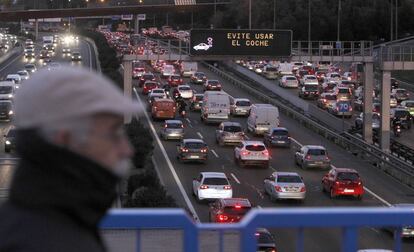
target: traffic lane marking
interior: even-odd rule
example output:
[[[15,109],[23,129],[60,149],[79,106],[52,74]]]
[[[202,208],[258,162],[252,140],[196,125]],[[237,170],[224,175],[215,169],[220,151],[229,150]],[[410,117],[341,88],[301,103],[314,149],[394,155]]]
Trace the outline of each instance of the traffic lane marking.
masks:
[[[205,139],[204,138],[200,132],[197,132],[197,134],[201,139]]]
[[[215,151],[213,148],[211,151],[216,157],[217,158],[219,158],[219,156]]]
[[[233,179],[239,184],[241,184],[240,180],[232,173],[230,174]]]

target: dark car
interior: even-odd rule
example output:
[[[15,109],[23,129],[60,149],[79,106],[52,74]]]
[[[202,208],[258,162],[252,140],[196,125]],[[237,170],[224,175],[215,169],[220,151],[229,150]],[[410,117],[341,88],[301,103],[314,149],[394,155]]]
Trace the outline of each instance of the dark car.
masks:
[[[204,94],[195,94],[192,99],[190,105],[190,110],[195,111],[200,111],[201,109],[201,107],[203,103]]]
[[[0,103],[0,120],[7,120],[7,121],[11,120],[11,119],[13,115],[13,106],[11,101],[9,100],[1,100]]]
[[[143,74],[139,80],[139,87],[142,87],[146,81],[155,81],[156,79],[154,75],[155,74],[150,73],[146,73],[144,74]]]
[[[267,133],[264,134],[264,143],[268,146],[273,147],[271,146],[290,147],[291,141],[288,130],[286,128],[280,127],[270,129]]]
[[[82,59],[81,54],[78,52],[73,52],[71,57],[72,61],[81,61]]]
[[[407,129],[410,129],[412,125],[412,122],[411,115],[408,109],[402,108],[391,109],[391,118],[394,119],[399,119],[401,123],[402,126]]]
[[[299,94],[297,95],[301,98],[308,99],[313,99],[318,98],[319,94],[319,89],[318,85],[313,85],[307,84],[303,86],[299,89]]]
[[[184,83],[183,82],[183,81],[181,77],[179,76],[181,75],[172,75],[168,77],[168,84],[172,87],[176,87]]]
[[[217,80],[207,80],[204,84],[204,91],[221,91],[222,87],[221,83]]]
[[[5,140],[5,152],[8,153],[15,149],[15,144],[16,130],[14,128],[10,128],[7,134],[5,136],[4,134]]]
[[[263,228],[258,228],[255,233],[255,234],[257,241],[257,251],[266,252],[275,252],[277,251],[275,238],[273,236],[267,229]]]
[[[191,77],[191,82],[195,84],[204,84],[207,80],[207,79],[206,75],[202,72],[198,72],[194,73]]]
[[[158,82],[150,81],[146,81],[144,85],[143,84],[142,94],[147,95],[152,89],[159,88],[159,86],[160,86]]]
[[[226,199],[219,199],[209,205],[209,218],[210,222],[225,223],[232,223],[239,222],[248,212],[252,207],[251,203],[248,199],[240,198],[228,198]]]
[[[198,139],[183,139],[179,145],[177,145],[177,159],[181,161],[199,161],[203,162],[207,161],[208,157],[208,147],[206,143],[202,140]]]

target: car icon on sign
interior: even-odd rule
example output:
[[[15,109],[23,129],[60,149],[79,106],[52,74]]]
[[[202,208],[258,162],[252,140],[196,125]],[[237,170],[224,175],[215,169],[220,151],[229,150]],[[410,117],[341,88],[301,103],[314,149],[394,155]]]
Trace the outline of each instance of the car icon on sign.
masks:
[[[209,48],[213,46],[211,45],[210,45],[203,43],[201,43],[193,47],[195,51],[196,50],[205,50],[205,51],[209,49]]]

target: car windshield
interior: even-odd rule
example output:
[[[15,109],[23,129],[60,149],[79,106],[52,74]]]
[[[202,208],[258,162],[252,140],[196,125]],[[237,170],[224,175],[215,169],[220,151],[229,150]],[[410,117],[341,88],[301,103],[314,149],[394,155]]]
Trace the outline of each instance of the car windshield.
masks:
[[[178,129],[178,128],[182,128],[182,124],[180,123],[168,123],[167,126],[167,128]]]
[[[164,94],[164,90],[153,90],[152,93],[155,93]]]
[[[406,92],[406,90],[404,90],[400,89],[402,90],[397,90],[396,93],[401,94],[405,94]]]
[[[200,149],[206,146],[205,145],[204,143],[194,142],[189,142],[185,144],[186,147],[192,149]]]
[[[147,88],[151,88],[156,87],[156,83],[151,82],[149,83],[145,83],[145,85]]]
[[[171,79],[174,80],[178,80],[181,78],[178,76],[171,76]]]
[[[203,182],[203,184],[208,185],[229,185],[228,180],[225,178],[205,178]]]
[[[305,90],[310,91],[314,91],[318,90],[318,86],[316,85],[305,85],[304,88]]]
[[[409,102],[405,103],[405,106],[410,108],[414,107],[414,102]]]
[[[3,110],[9,110],[11,107],[11,103],[9,102],[0,102],[0,109]]]
[[[155,76],[151,75],[143,75],[143,78],[146,79],[151,79]]]
[[[337,179],[340,180],[349,180],[354,181],[359,179],[359,175],[357,173],[351,172],[340,172],[339,174],[338,172]]]
[[[224,126],[224,129],[223,130],[227,132],[234,132],[232,133],[237,132],[241,132],[242,130],[240,126]]]
[[[203,100],[203,96],[195,96],[196,101],[202,101]]]
[[[317,80],[317,78],[313,76],[309,76],[308,75],[307,80]]]
[[[13,88],[10,86],[0,86],[0,94],[7,94],[12,92]]]
[[[277,182],[282,183],[302,183],[302,179],[299,176],[295,175],[279,175],[277,178]]]
[[[327,100],[336,100],[337,99],[336,95],[326,95],[325,98]]]
[[[251,151],[263,151],[265,150],[265,146],[261,145],[247,145],[246,148],[246,150]]]
[[[277,68],[275,67],[266,67],[266,71],[269,72],[273,72],[277,71]]]
[[[397,117],[405,117],[410,114],[409,113],[408,111],[398,110],[399,111],[395,111],[394,116]]]
[[[326,155],[326,151],[322,149],[309,149],[308,151],[308,155],[316,156],[325,155]]]
[[[340,78],[340,75],[338,74],[333,74],[332,73],[331,78]]]
[[[380,116],[378,114],[374,113],[372,116],[373,120],[380,120]]]
[[[252,104],[248,101],[237,101],[236,104],[238,106],[249,106]]]

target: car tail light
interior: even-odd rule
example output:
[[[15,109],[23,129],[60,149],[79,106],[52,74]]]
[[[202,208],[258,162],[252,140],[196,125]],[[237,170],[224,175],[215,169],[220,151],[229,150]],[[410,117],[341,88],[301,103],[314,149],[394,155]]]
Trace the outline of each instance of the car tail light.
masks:
[[[202,185],[201,184],[200,189],[207,189],[210,188],[206,185]]]
[[[223,187],[225,188],[223,189],[228,190],[232,189],[231,186],[228,185]]]
[[[241,154],[243,156],[249,155],[251,153],[248,151],[242,151]]]
[[[228,216],[224,215],[218,215],[218,219],[220,222],[227,221],[228,220]]]
[[[262,150],[262,154],[266,156],[269,156],[269,151],[268,150],[264,150],[263,152]]]
[[[339,181],[335,181],[335,185],[340,185],[340,182]]]
[[[184,125],[182,123],[181,128],[184,128]],[[175,107],[174,108],[175,110]]]
[[[279,186],[275,186],[275,190],[278,192],[282,192],[282,188]]]
[[[164,128],[167,128],[169,126],[166,124],[165,123]]]
[[[301,187],[300,192],[306,192],[306,187]]]
[[[311,158],[311,155],[307,154],[309,155],[306,155],[305,159],[308,160],[312,159]]]
[[[242,208],[241,205],[235,205],[235,209],[241,209]]]
[[[188,152],[188,149],[186,148],[181,148],[181,151],[184,152]]]
[[[358,181],[357,185],[359,186],[362,185],[362,181]]]

